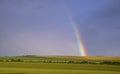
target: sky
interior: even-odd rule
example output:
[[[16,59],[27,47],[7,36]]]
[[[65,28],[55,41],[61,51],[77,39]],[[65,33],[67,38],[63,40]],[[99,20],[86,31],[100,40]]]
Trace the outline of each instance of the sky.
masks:
[[[81,34],[82,38],[84,42],[84,46],[86,47],[88,57],[89,56],[120,56],[120,0],[0,0],[0,56],[4,56],[29,55],[65,55],[76,56],[80,56],[80,52],[77,45],[76,37],[74,32],[75,32],[71,24],[71,22],[76,21],[79,30]],[[70,12],[72,17],[74,17],[74,20],[70,20],[70,15],[66,12]]]

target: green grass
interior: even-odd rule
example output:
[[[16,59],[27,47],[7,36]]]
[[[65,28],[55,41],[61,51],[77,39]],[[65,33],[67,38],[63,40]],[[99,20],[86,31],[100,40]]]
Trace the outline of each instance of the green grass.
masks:
[[[1,62],[0,65],[0,74],[120,74],[120,66],[114,65],[99,65],[83,64],[63,64],[47,63],[35,63],[21,62],[17,63],[19,62]]]
[[[32,56],[22,56],[6,57],[4,56],[3,58],[1,55],[0,60],[4,60],[0,62],[0,74],[120,74],[120,65],[113,65],[97,64],[81,64],[65,63],[53,63],[56,61],[62,62],[67,61],[82,61],[83,59],[88,61],[99,62],[105,60],[105,59],[102,60],[101,58],[111,59],[106,61],[120,61],[119,57],[118,56],[116,60],[116,57],[113,58],[101,57],[100,56],[100,60],[96,60],[95,58],[95,61],[93,56],[92,59],[94,60],[88,60],[92,58],[90,57],[48,57],[38,56],[40,57]],[[7,61],[6,63],[6,60],[12,60],[10,59],[18,60],[16,59],[20,59],[24,61],[25,62],[9,62]],[[38,61],[52,61],[52,63],[48,63],[40,62]],[[99,59],[99,57],[94,57],[98,59]],[[89,59],[84,59],[84,58],[88,58]]]

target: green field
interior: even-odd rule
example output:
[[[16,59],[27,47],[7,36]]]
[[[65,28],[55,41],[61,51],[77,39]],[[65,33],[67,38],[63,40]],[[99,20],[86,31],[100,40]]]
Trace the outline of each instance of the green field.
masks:
[[[54,63],[54,61],[80,61],[83,59],[67,58],[63,58],[57,57],[59,58],[51,57],[35,57],[31,56],[27,57],[23,56],[25,57],[0,57],[0,60],[2,60],[0,63],[0,74],[120,74],[120,65],[115,65],[99,64],[81,64],[65,63]],[[12,59],[16,59],[14,60],[20,59],[23,61],[21,62],[17,62],[9,61]],[[101,60],[87,60],[90,61],[96,61],[94,62],[103,61]],[[117,59],[116,60],[111,58],[112,61],[119,61],[119,58]],[[43,61],[46,61],[44,60],[49,61],[53,61],[51,62],[46,62],[44,63]],[[42,62],[41,61],[42,59]]]
[[[120,74],[120,66],[114,65],[96,65],[80,64],[63,64],[47,63],[32,63],[18,62],[20,63],[16,62],[1,62],[0,65],[0,74]]]

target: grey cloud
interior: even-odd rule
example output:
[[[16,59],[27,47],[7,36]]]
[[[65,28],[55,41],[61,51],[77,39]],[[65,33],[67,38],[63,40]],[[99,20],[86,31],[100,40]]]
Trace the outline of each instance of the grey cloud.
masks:
[[[120,15],[120,0],[110,0],[105,4],[107,5],[103,7],[105,8],[99,9],[99,10],[94,12],[92,18],[95,19],[101,19],[115,17],[119,17]]]

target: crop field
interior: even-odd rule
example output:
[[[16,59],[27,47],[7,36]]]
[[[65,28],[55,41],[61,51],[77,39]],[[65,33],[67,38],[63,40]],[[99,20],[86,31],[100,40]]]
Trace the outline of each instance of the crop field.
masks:
[[[33,63],[17,62],[1,62],[0,65],[0,74],[120,74],[120,66],[116,65],[96,65],[80,64],[63,64],[47,63]]]
[[[100,64],[84,64],[68,63],[62,63],[60,62],[67,61],[81,61],[81,59],[76,58],[78,59],[73,58],[75,59],[70,58],[66,57],[68,58],[61,57],[63,58],[59,57],[43,57],[27,56],[28,57],[24,56],[20,56],[18,57],[0,57],[1,62],[0,63],[0,74],[120,74],[120,65],[116,65]],[[118,62],[120,61],[118,57],[116,60],[111,58],[112,61],[118,61]],[[96,61],[98,62],[103,60],[89,60],[87,61],[92,61],[96,62]],[[17,62],[13,61],[16,60],[19,59],[23,61],[15,61]],[[58,63],[55,61],[59,61],[59,63]],[[49,61],[47,62],[44,61]]]

